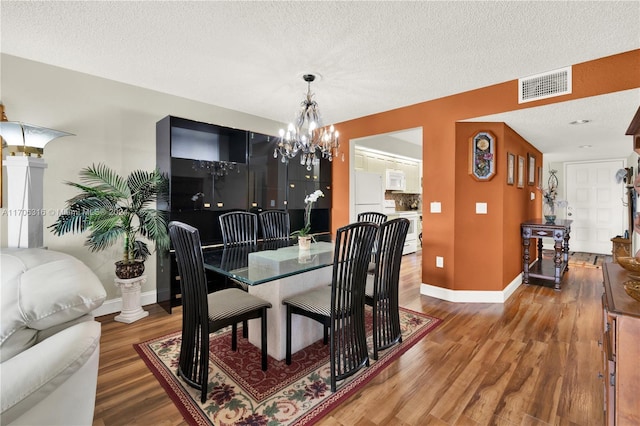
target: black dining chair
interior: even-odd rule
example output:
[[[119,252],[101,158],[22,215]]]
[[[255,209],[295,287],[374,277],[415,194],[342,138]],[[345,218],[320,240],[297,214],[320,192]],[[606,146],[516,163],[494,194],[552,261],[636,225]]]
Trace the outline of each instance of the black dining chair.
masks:
[[[224,248],[243,246],[255,247],[257,243],[258,217],[256,213],[241,211],[235,211],[223,214],[219,218]],[[248,292],[248,285],[238,280],[229,279],[234,286]]]
[[[375,223],[379,225],[387,221],[387,215],[379,212],[362,212],[357,215],[357,222],[371,222]]]
[[[403,248],[410,224],[409,220],[405,218],[398,218],[383,223],[378,227],[377,248],[374,264],[374,273],[368,275],[365,292],[365,304],[372,306],[373,314],[373,359],[378,360],[378,352],[402,341],[399,316],[399,301],[398,290]]]
[[[378,212],[362,212],[357,215],[357,222],[372,222],[378,225],[380,225],[388,220],[388,216],[382,213]],[[374,269],[374,263],[375,253],[377,249],[377,241],[376,241],[372,250],[371,260],[368,269],[369,273],[373,273]]]
[[[273,240],[290,239],[290,218],[288,212],[280,210],[266,210],[259,213],[259,218],[262,229],[263,237],[265,241]]]
[[[220,215],[219,220],[224,246],[227,247],[232,245],[249,244],[257,244],[258,217],[256,213],[241,211],[234,211]]]
[[[286,298],[282,302],[286,307],[286,363],[291,365],[291,345],[292,329],[291,322],[293,314],[301,315],[322,323],[324,330],[324,344],[330,337],[330,355],[331,389],[334,393],[336,389],[336,382],[352,375],[361,368],[369,365],[368,349],[366,339],[364,307],[367,270],[372,247],[377,234],[378,225],[368,222],[358,222],[338,228],[335,240],[333,270],[331,286],[323,286]]]
[[[179,272],[183,306],[182,339],[179,358],[178,373],[189,385],[201,391],[201,403],[206,401],[208,379],[209,345],[209,334],[228,326],[232,325],[232,350],[237,351],[237,324],[252,319],[261,318],[261,341],[262,371],[267,370],[267,309],[273,306],[268,302],[239,289],[231,288],[207,294],[207,289],[203,256],[199,233],[195,227],[179,222],[173,221],[169,223],[170,238],[174,249]]]

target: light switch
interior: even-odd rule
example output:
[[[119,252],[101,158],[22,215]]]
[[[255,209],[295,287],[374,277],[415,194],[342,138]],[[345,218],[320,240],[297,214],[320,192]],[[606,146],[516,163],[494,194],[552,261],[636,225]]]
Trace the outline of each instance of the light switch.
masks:
[[[436,256],[436,267],[439,268],[443,268],[444,266],[444,261],[443,257],[439,256]]]
[[[476,203],[476,214],[487,214],[487,203]]]
[[[535,200],[536,196],[534,192],[531,192],[530,194],[530,198],[531,200]]]
[[[441,203],[439,202],[431,202],[430,205],[430,212],[433,213],[441,213]]]

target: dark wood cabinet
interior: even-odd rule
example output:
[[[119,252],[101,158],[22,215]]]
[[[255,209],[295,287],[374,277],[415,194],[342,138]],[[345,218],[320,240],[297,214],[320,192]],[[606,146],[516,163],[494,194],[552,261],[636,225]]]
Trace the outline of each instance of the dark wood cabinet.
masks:
[[[640,303],[628,295],[624,289],[624,282],[629,280],[628,272],[616,263],[606,263],[603,268],[604,292],[602,299],[603,309],[603,333],[601,342],[603,365],[603,380],[605,399],[605,417],[607,426],[640,425],[640,369],[638,365],[640,358]]]
[[[320,188],[326,196],[318,200],[312,213],[312,232],[328,232],[330,228],[331,186],[331,163],[324,159],[310,171],[296,159],[286,162],[273,155],[276,137],[172,116],[168,116],[156,123],[156,161],[158,169],[169,177],[168,202],[160,202],[157,207],[166,213],[169,220],[181,221],[198,228],[203,246],[222,244],[218,216],[229,211],[242,210],[258,212],[269,209],[290,210],[292,230],[302,228],[305,196]],[[157,254],[157,301],[170,313],[172,307],[180,304],[176,264],[171,252]]]

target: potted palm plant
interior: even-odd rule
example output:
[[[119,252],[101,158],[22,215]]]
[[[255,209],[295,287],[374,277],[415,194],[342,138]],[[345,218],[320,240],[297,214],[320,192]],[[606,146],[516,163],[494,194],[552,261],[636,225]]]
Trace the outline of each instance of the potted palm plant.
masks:
[[[79,233],[90,231],[85,244],[94,252],[102,250],[122,240],[123,244],[123,258],[116,263],[116,276],[123,279],[134,278],[142,275],[144,271],[144,262],[150,254],[149,248],[145,242],[136,238],[141,236],[154,243],[157,250],[169,250],[169,240],[166,219],[152,204],[167,193],[167,179],[157,169],[151,172],[135,170],[125,178],[116,173],[104,164],[98,164],[82,169],[79,174],[81,183],[69,182],[65,183],[80,190],[79,194],[68,200],[65,214],[60,215],[54,224],[49,227],[55,235],[62,235],[66,233]]]

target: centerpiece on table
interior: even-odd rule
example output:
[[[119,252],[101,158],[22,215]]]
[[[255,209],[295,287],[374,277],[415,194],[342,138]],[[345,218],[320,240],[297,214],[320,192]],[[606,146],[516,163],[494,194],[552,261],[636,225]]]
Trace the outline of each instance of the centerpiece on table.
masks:
[[[550,175],[548,181],[548,186],[545,188],[539,188],[543,197],[543,213],[546,223],[555,223],[557,215],[556,211],[557,207],[561,207],[566,206],[566,201],[557,200],[558,192],[558,180],[556,174],[558,170],[550,170]]]
[[[310,234],[311,230],[311,211],[315,202],[317,202],[319,197],[324,197],[322,190],[317,190],[310,194],[305,197],[304,227],[299,230],[292,232],[290,236],[297,236],[298,238],[299,246],[301,250],[309,250],[311,241],[314,237]]]

